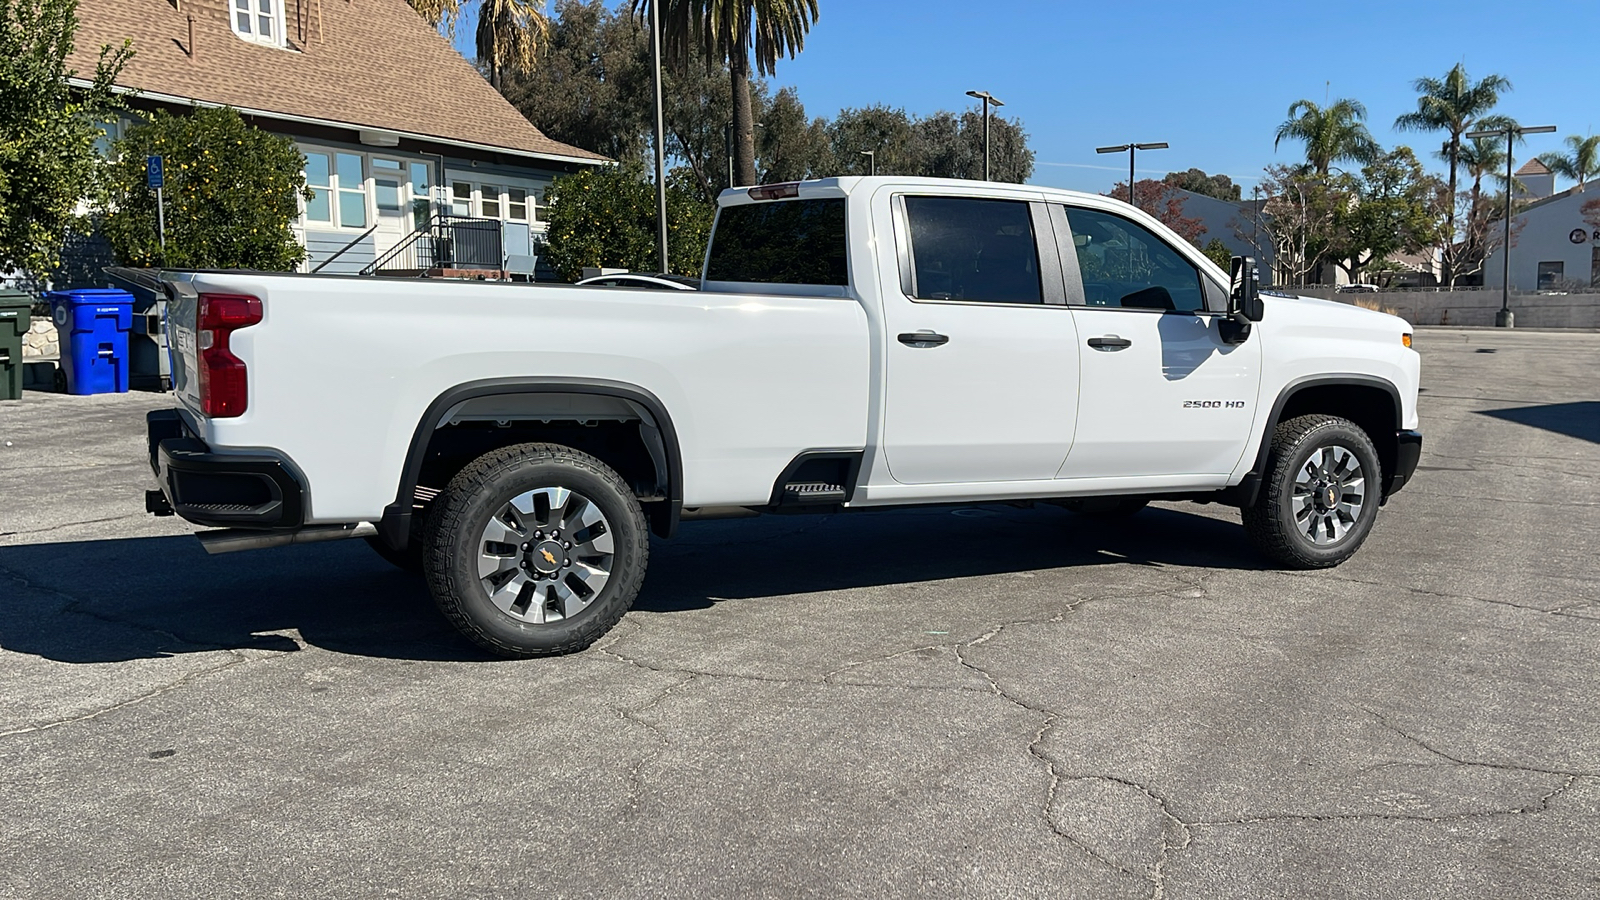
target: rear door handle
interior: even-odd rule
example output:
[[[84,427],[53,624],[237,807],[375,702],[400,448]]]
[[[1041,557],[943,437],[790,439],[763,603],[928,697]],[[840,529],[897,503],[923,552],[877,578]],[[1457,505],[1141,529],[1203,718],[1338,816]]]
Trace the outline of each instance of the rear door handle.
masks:
[[[1132,343],[1130,339],[1125,339],[1115,335],[1090,338],[1087,342],[1088,346],[1095,349],[1108,352],[1118,351],[1130,347]]]
[[[900,333],[897,338],[901,343],[911,346],[936,346],[945,344],[950,340],[947,336],[931,332]]]

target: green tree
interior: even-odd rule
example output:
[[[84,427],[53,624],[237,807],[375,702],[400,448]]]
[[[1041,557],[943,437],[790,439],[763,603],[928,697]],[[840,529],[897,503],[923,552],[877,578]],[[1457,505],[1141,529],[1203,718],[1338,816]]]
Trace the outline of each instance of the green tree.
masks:
[[[1213,238],[1202,248],[1202,252],[1225,272],[1230,271],[1233,254],[1220,238]]]
[[[1573,135],[1566,138],[1565,142],[1571,150],[1570,154],[1551,152],[1539,155],[1538,159],[1556,174],[1576,182],[1579,192],[1584,192],[1587,180],[1600,175],[1600,134],[1584,137]]]
[[[546,39],[539,46],[533,66],[514,71],[503,81],[502,92],[545,136],[633,165],[642,165],[649,147],[651,90],[646,33],[631,15],[612,13],[601,0],[558,0]]]
[[[653,186],[638,172],[614,167],[594,168],[557,180],[548,191],[549,211],[544,255],[558,274],[566,280],[576,281],[584,267],[614,267],[653,272],[658,268],[655,195]],[[697,198],[694,188],[684,183],[685,175],[679,170],[668,180],[668,235],[672,275],[698,275],[712,224],[713,207]]]
[[[1198,246],[1198,240],[1205,231],[1204,224],[1200,218],[1183,216],[1185,198],[1167,182],[1151,179],[1144,179],[1134,182],[1134,205],[1153,216],[1184,239]],[[1105,196],[1124,201],[1128,198],[1127,182],[1117,182]]]
[[[1311,100],[1301,99],[1288,107],[1288,118],[1276,131],[1275,148],[1285,139],[1299,140],[1305,144],[1307,163],[1317,175],[1328,176],[1333,163],[1342,161],[1369,162],[1377,157],[1381,151],[1363,123],[1367,111],[1359,101],[1341,98],[1324,109]]]
[[[238,268],[277,271],[293,270],[306,258],[290,226],[298,214],[298,198],[313,198],[305,186],[304,158],[292,140],[250,127],[232,108],[198,108],[186,116],[157,111],[112,146],[117,161],[107,166],[108,206],[103,228],[119,261],[127,265],[185,268]],[[152,154],[165,157],[166,248],[163,253],[158,237],[155,193],[145,187],[145,159]]]
[[[76,0],[0,0],[0,274],[20,271],[39,280],[59,266],[61,250],[69,230],[83,230],[75,209],[98,192],[95,141],[102,135],[96,123],[109,118],[119,106],[112,91],[113,82],[131,56],[130,45],[102,47],[91,87],[80,91],[69,88],[66,80],[76,74],[64,64],[72,51],[77,27]]]
[[[1426,173],[1410,148],[1402,146],[1363,167],[1360,178],[1348,177],[1343,186],[1351,193],[1349,201],[1334,205],[1329,238],[1328,258],[1345,271],[1351,282],[1356,282],[1365,268],[1402,252],[1417,252],[1434,244],[1441,226],[1435,200],[1439,193],[1438,180]]]
[[[1402,131],[1445,132],[1450,135],[1441,154],[1448,164],[1447,196],[1453,200],[1449,204],[1443,236],[1444,250],[1441,281],[1448,286],[1453,286],[1456,276],[1455,244],[1457,231],[1455,201],[1463,137],[1468,131],[1504,128],[1515,124],[1509,117],[1490,115],[1501,94],[1512,89],[1510,82],[1502,76],[1492,74],[1475,83],[1470,80],[1463,65],[1458,63],[1442,78],[1420,77],[1412,85],[1419,94],[1416,111],[1400,115],[1395,122],[1395,128]]]
[[[775,73],[776,62],[780,56],[794,57],[802,48],[810,26],[818,20],[818,0],[632,0],[635,12],[644,13],[652,2],[660,2],[664,54],[681,72],[689,66],[696,49],[708,63],[725,64],[729,73],[733,112],[733,135],[736,177],[740,184],[756,183],[755,132],[755,112],[750,89],[752,71],[768,77]]]
[[[1240,201],[1242,194],[1241,187],[1224,174],[1209,175],[1199,168],[1191,168],[1184,172],[1172,172],[1165,176],[1164,181],[1172,186],[1195,193],[1226,201]]]

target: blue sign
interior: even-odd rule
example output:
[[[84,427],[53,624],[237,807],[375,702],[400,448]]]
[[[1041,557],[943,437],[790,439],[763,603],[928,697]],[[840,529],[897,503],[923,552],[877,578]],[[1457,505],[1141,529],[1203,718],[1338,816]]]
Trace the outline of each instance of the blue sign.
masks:
[[[147,161],[147,188],[152,189],[158,189],[164,186],[164,162],[162,156],[148,156]]]

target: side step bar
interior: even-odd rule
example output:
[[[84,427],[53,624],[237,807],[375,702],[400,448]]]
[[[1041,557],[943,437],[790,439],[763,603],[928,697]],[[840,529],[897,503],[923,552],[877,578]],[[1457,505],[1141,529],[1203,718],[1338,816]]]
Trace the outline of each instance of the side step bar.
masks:
[[[374,536],[378,534],[376,526],[368,521],[346,525],[310,526],[288,531],[275,531],[240,529],[227,529],[199,532],[195,535],[209,555],[298,544]]]
[[[790,483],[783,486],[781,501],[781,505],[831,505],[844,503],[848,497],[844,486],[819,482],[808,483]]]

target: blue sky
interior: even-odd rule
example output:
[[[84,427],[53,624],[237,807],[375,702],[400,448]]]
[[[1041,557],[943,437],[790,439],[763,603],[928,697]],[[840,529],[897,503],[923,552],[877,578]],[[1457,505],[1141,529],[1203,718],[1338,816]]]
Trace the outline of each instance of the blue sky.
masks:
[[[1594,0],[1523,0],[1519,3],[1345,0],[1335,4],[1255,0],[1102,0],[987,0],[977,3],[948,0],[818,0],[821,14],[797,60],[781,60],[773,85],[795,85],[810,115],[832,115],[842,108],[886,103],[920,115],[973,103],[963,92],[984,88],[1007,103],[1001,114],[1022,118],[1036,154],[1035,184],[1099,192],[1126,175],[1126,156],[1096,156],[1094,147],[1129,142],[1168,141],[1172,149],[1139,154],[1140,178],[1194,167],[1235,176],[1247,192],[1266,164],[1298,160],[1298,147],[1286,143],[1274,153],[1273,132],[1294,100],[1350,97],[1366,103],[1372,133],[1385,146],[1407,142],[1424,157],[1442,142],[1435,134],[1397,134],[1390,128],[1396,116],[1416,108],[1411,82],[1422,75],[1441,76],[1458,61],[1474,79],[1496,72],[1510,79],[1515,89],[1502,98],[1500,110],[1527,125],[1557,124],[1559,134],[1533,136],[1517,158],[1559,148],[1564,135],[1590,133],[1600,125],[1600,58],[1594,53]],[[458,46],[468,48],[471,24],[458,28]]]

